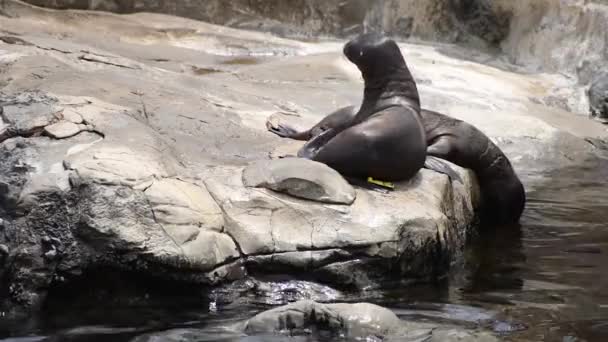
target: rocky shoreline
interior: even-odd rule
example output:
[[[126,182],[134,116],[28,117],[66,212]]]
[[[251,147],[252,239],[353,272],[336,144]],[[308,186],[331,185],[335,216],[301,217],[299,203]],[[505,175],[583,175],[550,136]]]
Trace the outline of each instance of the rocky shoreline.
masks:
[[[359,103],[362,85],[358,74],[340,54],[341,42],[302,42],[157,14],[118,15],[99,12],[49,10],[10,0],[3,2],[0,23],[0,267],[3,310],[8,316],[39,310],[49,289],[66,284],[98,266],[172,281],[212,287],[242,279],[279,275],[352,291],[382,287],[389,283],[433,282],[444,277],[454,263],[458,263],[469,233],[474,233],[478,190],[472,173],[453,165],[463,182],[451,182],[446,176],[426,169],[388,194],[351,186],[329,167],[308,161],[276,158],[299,147],[300,142],[288,142],[266,132],[264,122],[270,116],[305,126],[341,106]],[[554,74],[524,74],[450,57],[429,45],[400,44],[419,85],[423,106],[461,118],[479,127],[505,151],[528,188],[533,188],[545,172],[597,158],[605,153],[599,144],[608,134],[600,124],[551,105],[551,99],[566,99],[582,90],[575,80]]]

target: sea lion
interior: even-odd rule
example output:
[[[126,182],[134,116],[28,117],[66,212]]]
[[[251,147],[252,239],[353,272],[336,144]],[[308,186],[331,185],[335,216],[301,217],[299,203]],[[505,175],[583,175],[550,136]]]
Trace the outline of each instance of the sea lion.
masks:
[[[421,166],[447,174],[452,179],[458,179],[458,175],[437,160],[443,159],[474,171],[480,186],[482,198],[481,211],[483,220],[507,224],[518,222],[525,205],[525,191],[510,162],[503,152],[481,131],[469,123],[429,110],[421,110],[417,87],[396,43],[378,34],[368,33],[359,36],[346,44],[343,51],[347,58],[357,66],[361,72],[365,83],[364,98],[359,110],[352,106],[342,108],[330,114],[308,130],[300,132],[287,125],[267,123],[268,130],[282,137],[308,141],[297,155],[325,162],[344,174],[349,174],[349,167],[356,166],[354,172],[360,176],[371,176],[386,180],[399,180],[411,177]],[[410,149],[400,144],[411,143]],[[390,165],[399,165],[388,172]],[[421,142],[424,146],[424,154],[420,150]]]
[[[309,140],[298,152],[298,156],[324,163],[348,177],[364,178],[371,177],[384,181],[400,181],[413,177],[424,164],[426,157],[426,139],[420,117],[419,97],[415,83],[398,46],[394,41],[376,33],[363,33],[344,45],[343,54],[360,69],[365,83],[364,98],[359,110],[355,113],[350,109],[335,112],[321,123],[321,129],[300,136],[295,132],[292,136]]]
[[[473,170],[478,180],[481,191],[481,206],[480,210],[483,221],[508,224],[517,222],[522,214],[526,200],[524,188],[507,157],[484,133],[471,124],[431,110],[422,109],[420,113],[425,132],[427,143],[427,155],[447,160],[459,166]],[[307,140],[336,125],[347,125],[353,118],[356,111],[355,107],[349,106],[340,109],[330,114],[310,129],[300,132],[284,124],[274,125],[267,121],[268,130],[282,137],[300,140]]]

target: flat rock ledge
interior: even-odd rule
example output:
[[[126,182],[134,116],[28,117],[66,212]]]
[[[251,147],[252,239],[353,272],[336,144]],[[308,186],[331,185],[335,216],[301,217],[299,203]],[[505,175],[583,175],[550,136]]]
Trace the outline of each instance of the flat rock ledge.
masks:
[[[3,274],[7,275],[11,301],[34,306],[44,295],[44,289],[81,273],[89,267],[101,265],[174,279],[213,285],[257,274],[280,273],[350,288],[376,287],[384,280],[424,280],[443,274],[464,244],[465,231],[474,218],[476,186],[469,172],[455,166],[465,183],[451,183],[446,176],[424,169],[410,181],[396,184],[396,191],[387,194],[352,187],[339,174],[323,164],[297,158],[255,161],[244,167],[235,165],[210,166],[202,170],[189,170],[157,132],[137,119],[132,110],[89,97],[60,96],[48,93],[34,92],[12,96],[4,95],[2,121],[5,138],[0,144],[0,176],[3,231]],[[37,268],[37,277],[29,277],[32,266]],[[75,131],[78,125],[87,126],[81,131]]]
[[[303,300],[258,314],[246,322],[244,330],[246,334],[253,335],[264,334],[297,336],[313,334],[337,336],[350,340],[415,341],[440,341],[444,342],[455,341],[499,341],[496,337],[487,332],[470,330],[466,330],[462,328],[426,323],[401,321],[391,310],[372,304],[366,303],[344,304],[323,304],[307,300]]]

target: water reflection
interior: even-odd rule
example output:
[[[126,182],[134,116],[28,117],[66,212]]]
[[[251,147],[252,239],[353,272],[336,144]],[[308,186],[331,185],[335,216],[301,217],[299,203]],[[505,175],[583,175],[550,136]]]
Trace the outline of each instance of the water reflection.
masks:
[[[564,169],[545,175],[545,181],[528,193],[528,204],[521,222],[521,229],[503,230],[480,235],[470,248],[465,271],[468,279],[459,279],[461,286],[459,295],[451,299],[457,302],[486,305],[517,321],[525,322],[528,326],[527,330],[510,335],[509,340],[561,341],[566,340],[608,341],[608,305],[608,277],[606,265],[608,261],[608,230],[605,223],[608,218],[608,192],[605,185],[608,168],[607,161],[596,160],[573,168]],[[459,286],[457,281],[450,286]]]

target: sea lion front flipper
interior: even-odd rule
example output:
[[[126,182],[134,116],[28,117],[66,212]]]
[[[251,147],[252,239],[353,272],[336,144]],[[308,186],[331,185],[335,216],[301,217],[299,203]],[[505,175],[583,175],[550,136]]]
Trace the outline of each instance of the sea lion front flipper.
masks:
[[[427,156],[424,164],[424,168],[440,173],[444,174],[448,176],[452,182],[457,181],[463,184],[462,179],[459,174],[448,165],[445,161],[440,158],[428,155]]]
[[[287,125],[281,124],[282,123],[275,124],[269,120],[266,123],[267,130],[281,137],[286,138],[290,138],[293,136],[297,136],[299,132],[291,127]]]
[[[297,156],[301,158],[309,159],[313,159],[317,154],[319,150],[339,133],[339,130],[333,128],[324,131],[317,135],[311,139],[298,151]]]

